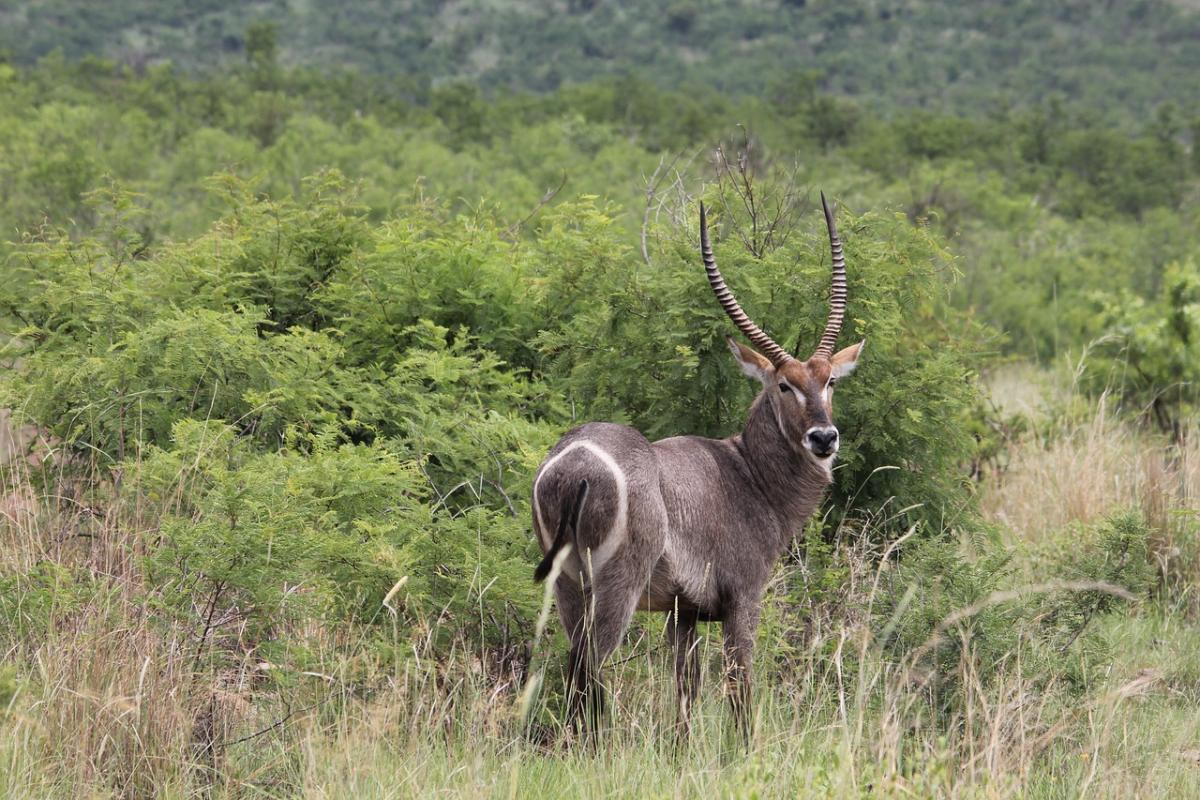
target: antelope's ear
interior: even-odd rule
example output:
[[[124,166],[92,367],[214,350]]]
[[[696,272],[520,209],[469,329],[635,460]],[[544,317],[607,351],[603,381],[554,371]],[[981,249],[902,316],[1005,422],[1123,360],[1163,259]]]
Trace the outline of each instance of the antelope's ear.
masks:
[[[765,383],[769,380],[772,368],[769,360],[754,350],[727,336],[726,340],[730,349],[744,374]]]
[[[831,378],[835,380],[848,376],[854,371],[857,365],[857,361],[865,345],[865,339],[858,343],[842,349],[831,358]]]

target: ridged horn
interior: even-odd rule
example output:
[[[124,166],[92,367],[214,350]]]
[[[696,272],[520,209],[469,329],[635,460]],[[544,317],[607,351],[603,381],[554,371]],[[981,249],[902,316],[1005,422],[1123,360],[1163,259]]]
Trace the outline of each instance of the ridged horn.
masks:
[[[843,250],[837,230],[833,212],[822,191],[821,200],[830,240],[832,256],[832,281],[829,314],[825,330],[812,357],[820,356],[828,359],[832,357],[845,315],[847,292],[847,285]]]
[[[754,323],[744,312],[718,270],[709,240],[705,206],[701,203],[699,208],[701,249],[704,264],[710,285],[719,303],[739,330],[747,337],[756,349],[777,368],[794,358],[777,344]]]

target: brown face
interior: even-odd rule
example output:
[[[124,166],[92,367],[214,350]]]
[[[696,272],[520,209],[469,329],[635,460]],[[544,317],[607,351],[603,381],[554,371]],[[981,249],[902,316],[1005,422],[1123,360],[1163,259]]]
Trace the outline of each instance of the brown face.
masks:
[[[839,446],[839,434],[832,421],[832,393],[834,380],[831,375],[831,363],[823,358],[803,362],[791,361],[775,371],[776,391],[779,396],[776,403],[782,431],[793,444],[798,444],[818,459],[832,458]]]
[[[837,381],[853,372],[865,341],[844,349],[829,359],[817,355],[807,361],[790,360],[776,368],[762,355],[730,339],[730,346],[743,371],[763,383],[767,399],[777,416],[780,429],[789,442],[819,463],[828,464],[839,448],[839,433],[832,420],[832,393]]]

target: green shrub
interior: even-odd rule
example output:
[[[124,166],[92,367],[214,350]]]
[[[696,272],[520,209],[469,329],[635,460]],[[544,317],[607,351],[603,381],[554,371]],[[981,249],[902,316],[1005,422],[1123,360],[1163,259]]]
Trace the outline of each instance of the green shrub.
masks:
[[[382,449],[310,440],[305,452],[292,450],[258,453],[230,427],[214,422],[185,419],[174,424],[170,449],[149,445],[138,463],[126,465],[131,487],[149,507],[164,510],[151,549],[149,575],[168,603],[180,602],[179,612],[187,616],[199,596],[214,614],[232,606],[248,610],[250,640],[269,638],[258,626],[284,624],[290,619],[370,615],[384,595],[410,564],[394,545],[398,533],[427,526],[420,471]]]
[[[182,420],[175,425],[169,449],[149,445],[139,462],[127,464],[127,487],[142,508],[157,509],[157,527],[147,545],[147,579],[155,607],[190,631],[202,645],[225,644],[230,617],[235,619],[238,648],[254,648],[275,664],[301,665],[315,625],[368,624],[399,613],[406,635],[423,638],[435,631],[439,643],[464,634],[499,635],[477,605],[484,595],[498,617],[508,609],[521,620],[531,619],[538,595],[529,582],[530,546],[525,522],[478,504],[451,515],[423,474],[421,463],[405,460],[382,445],[338,445],[328,437],[310,437],[278,452],[257,452],[230,427],[198,420]],[[382,605],[390,590],[403,580],[401,592]]]
[[[114,589],[83,569],[71,569],[47,558],[34,564],[29,569],[0,575],[0,639],[7,648],[19,649],[28,642],[37,640],[56,628],[64,625],[87,607],[89,601],[99,599]]]
[[[967,680],[977,680],[985,686],[1011,663],[1019,649],[1026,609],[1023,599],[994,602],[992,596],[1012,581],[1011,555],[994,542],[987,543],[978,557],[966,558],[955,541],[931,539],[902,550],[895,565],[888,571],[873,609],[873,622],[882,650],[912,671],[912,676],[927,688],[939,713],[947,714],[960,707]]]
[[[1038,636],[1049,657],[1059,659],[1060,680],[1066,680],[1077,690],[1087,688],[1111,660],[1111,649],[1093,625],[1099,618],[1128,606],[1130,596],[1136,601],[1148,601],[1154,573],[1149,554],[1150,529],[1137,511],[1126,511],[1113,514],[1090,526],[1077,526],[1069,535],[1070,548],[1055,553],[1043,568],[1047,578],[1056,581],[1096,584],[1096,588],[1045,594],[1029,611],[1038,622]]]
[[[85,462],[98,453],[103,467],[116,469],[141,506],[162,513],[148,551],[156,603],[202,637],[212,619],[238,611],[248,638],[269,645],[276,629],[310,619],[380,620],[382,597],[402,576],[409,579],[402,599],[407,621],[419,628],[448,612],[450,633],[483,627],[476,603],[483,593],[526,621],[537,594],[527,579],[535,545],[528,533],[527,499],[531,475],[564,423],[557,393],[480,345],[481,338],[528,360],[513,325],[495,326],[493,311],[519,308],[518,302],[497,303],[486,285],[474,299],[454,280],[479,268],[461,245],[474,234],[468,226],[415,209],[408,223],[432,234],[423,248],[419,232],[405,251],[393,246],[398,228],[370,229],[349,188],[328,174],[310,181],[304,197],[279,202],[252,195],[245,184],[227,176],[219,184],[230,213],[197,239],[146,250],[137,232],[138,198],[117,189],[95,196],[107,224],[93,236],[49,235],[28,241],[0,295],[19,323],[11,348],[21,356],[17,367],[3,373],[3,403],[62,438]],[[491,255],[497,278],[513,249],[492,226],[478,252]],[[445,299],[438,305],[391,290],[419,278]],[[372,279],[401,305],[380,307],[371,291],[360,291]],[[454,331],[428,318],[457,324]]]
[[[1084,377],[1094,391],[1112,388],[1119,392],[1129,410],[1146,415],[1162,430],[1179,438],[1184,434],[1187,420],[1194,416],[1200,396],[1200,269],[1191,261],[1167,266],[1158,295],[1152,300],[1144,300],[1129,292],[1096,296],[1099,326],[1105,333],[1092,352]]]

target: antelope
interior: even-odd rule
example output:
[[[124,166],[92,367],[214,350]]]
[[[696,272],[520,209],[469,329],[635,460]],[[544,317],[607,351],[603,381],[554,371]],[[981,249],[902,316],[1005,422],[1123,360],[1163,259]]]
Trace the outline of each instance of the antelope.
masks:
[[[679,724],[686,733],[699,684],[697,622],[721,621],[727,681],[735,723],[744,736],[750,736],[751,659],[764,591],[774,565],[814,511],[832,478],[832,465],[839,448],[839,433],[832,421],[833,384],[853,372],[866,340],[834,353],[846,308],[845,261],[832,209],[820,195],[832,251],[832,286],[830,308],[824,332],[812,356],[802,362],[785,351],[745,314],[718,269],[709,240],[705,207],[699,209],[701,254],[709,283],[720,305],[753,347],[725,338],[742,373],[763,383],[742,431],[722,440],[683,435],[651,442],[632,427],[595,421],[570,430],[550,451],[535,475],[532,490],[533,527],[544,555],[534,580],[553,577],[558,612],[571,644],[567,677],[568,718],[575,723],[584,707],[593,723],[604,708],[600,668],[624,636],[635,610],[666,613],[668,641],[673,645]]]

